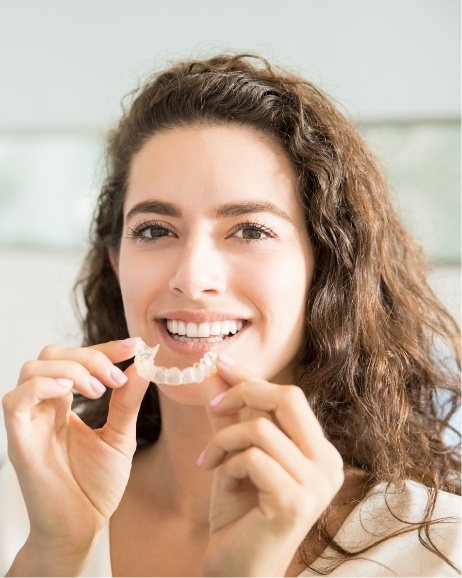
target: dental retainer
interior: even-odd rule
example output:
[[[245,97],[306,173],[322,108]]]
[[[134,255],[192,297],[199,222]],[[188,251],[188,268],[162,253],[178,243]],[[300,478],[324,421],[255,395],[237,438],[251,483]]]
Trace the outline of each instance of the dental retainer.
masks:
[[[216,369],[215,363],[218,355],[218,348],[214,348],[207,352],[201,360],[190,367],[181,370],[176,367],[169,368],[156,366],[154,361],[160,346],[159,344],[152,348],[143,343],[135,356],[134,364],[139,376],[156,384],[164,384],[174,386],[196,383],[200,383]]]

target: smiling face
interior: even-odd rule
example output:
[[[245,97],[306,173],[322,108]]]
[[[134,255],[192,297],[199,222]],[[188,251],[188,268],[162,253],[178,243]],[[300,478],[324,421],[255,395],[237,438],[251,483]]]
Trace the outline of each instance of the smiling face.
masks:
[[[124,208],[124,225],[119,254],[112,259],[120,282],[129,334],[140,336],[150,345],[161,344],[155,365],[186,367],[191,365],[213,347],[218,347],[260,377],[278,383],[292,382],[294,361],[303,341],[305,305],[314,265],[302,210],[297,199],[294,171],[279,144],[260,134],[235,125],[217,126],[174,128],[153,136],[135,156],[132,162]]]

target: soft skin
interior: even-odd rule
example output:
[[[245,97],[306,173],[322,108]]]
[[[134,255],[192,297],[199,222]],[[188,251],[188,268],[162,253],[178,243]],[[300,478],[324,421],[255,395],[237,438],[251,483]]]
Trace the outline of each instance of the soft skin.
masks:
[[[119,254],[112,257],[119,277],[130,335],[139,335],[150,345],[161,343],[156,365],[186,367],[200,358],[204,350],[192,351],[190,345],[173,341],[164,330],[160,320],[171,312],[195,314],[217,312],[247,320],[246,328],[234,338],[216,345],[259,376],[277,383],[291,382],[293,364],[302,343],[304,327],[304,308],[314,266],[302,211],[295,192],[295,178],[290,164],[279,145],[263,135],[235,126],[213,126],[205,128],[174,129],[155,135],[133,159],[124,209],[125,223]],[[173,204],[181,216],[164,215],[154,212],[133,212],[134,206],[153,201]],[[272,203],[282,215],[265,210],[219,214],[223,207],[242,206],[249,203]],[[192,403],[202,403],[198,388],[189,387],[187,391],[170,393]],[[235,229],[244,220],[271,230],[271,236],[251,227]],[[142,239],[133,237],[133,229],[154,222],[157,228],[144,230]],[[248,233],[261,236],[259,240],[243,240]]]

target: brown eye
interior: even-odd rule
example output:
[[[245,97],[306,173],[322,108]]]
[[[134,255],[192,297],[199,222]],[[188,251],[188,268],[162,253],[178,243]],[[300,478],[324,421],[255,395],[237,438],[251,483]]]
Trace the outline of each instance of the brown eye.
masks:
[[[175,233],[168,227],[156,222],[143,222],[138,224],[133,228],[129,228],[128,233],[128,237],[141,242],[154,242],[165,237],[176,237]]]
[[[233,237],[249,242],[256,241],[262,241],[276,237],[270,229],[256,223],[242,223],[237,225],[233,233]]]
[[[249,227],[247,227],[242,229],[242,238],[252,240],[257,240],[262,238],[262,231],[258,229]]]
[[[169,230],[163,227],[149,227],[143,231],[143,236],[149,238],[157,238],[161,237],[168,236],[170,232]]]

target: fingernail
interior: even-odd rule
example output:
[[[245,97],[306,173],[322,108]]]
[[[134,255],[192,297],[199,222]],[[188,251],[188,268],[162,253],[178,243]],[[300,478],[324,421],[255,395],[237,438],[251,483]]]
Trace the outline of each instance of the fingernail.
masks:
[[[204,462],[204,461],[206,450],[204,449],[199,456],[196,463],[197,463],[198,466],[201,466]]]
[[[121,343],[124,347],[130,348],[135,346],[140,341],[140,337],[131,337],[123,340]]]
[[[55,380],[58,386],[69,389],[73,386],[73,382],[71,379],[63,378],[58,378]]]
[[[128,380],[127,376],[118,368],[118,367],[114,366],[111,369],[110,374],[112,378],[116,383],[120,385],[124,385]]]
[[[222,362],[225,365],[232,367],[236,366],[236,363],[234,359],[223,353],[220,353],[218,357],[218,360]]]
[[[210,406],[215,407],[220,403],[226,394],[228,392],[222,392],[222,393],[213,398],[210,402],[209,401]]]
[[[94,376],[90,376],[89,380],[91,388],[93,389],[93,391],[99,395],[104,393],[106,390],[105,386],[96,378]]]

